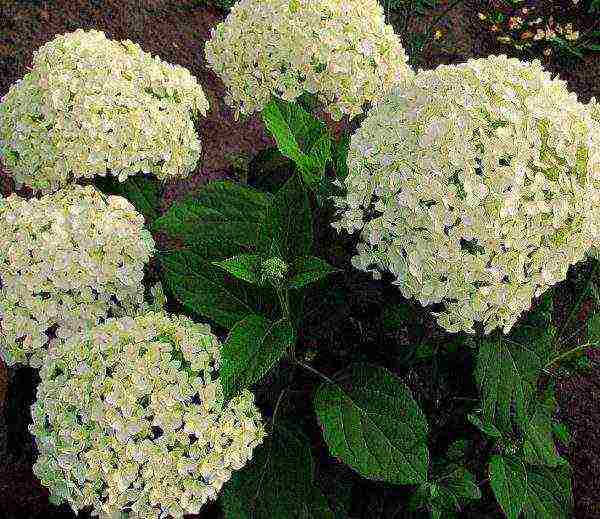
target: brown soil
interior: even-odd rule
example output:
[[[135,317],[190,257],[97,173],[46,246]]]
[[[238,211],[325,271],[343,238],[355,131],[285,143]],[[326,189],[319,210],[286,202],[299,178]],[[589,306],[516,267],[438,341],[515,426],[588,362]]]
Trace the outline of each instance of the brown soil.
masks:
[[[204,150],[203,162],[189,179],[170,185],[166,191],[165,206],[173,198],[210,179],[232,175],[231,163],[238,157],[250,156],[274,143],[265,133],[259,119],[254,117],[244,122],[234,122],[230,109],[223,103],[223,88],[217,77],[207,68],[203,58],[203,45],[211,29],[223,17],[218,11],[193,0],[58,0],[50,1],[28,0],[0,0],[0,96],[6,93],[11,83],[25,74],[34,50],[58,34],[72,31],[80,27],[101,29],[112,39],[130,39],[141,44],[144,50],[157,54],[167,61],[186,66],[199,79],[211,104],[209,116],[198,123]],[[36,382],[35,375],[28,369],[4,369],[0,364],[0,407],[3,400],[3,381],[10,380],[9,395],[0,418],[0,514],[3,519],[73,517],[66,507],[59,509],[48,504],[47,493],[31,472],[31,460],[35,458],[34,444],[26,431],[27,411],[35,391],[21,391]],[[574,439],[566,454],[574,467],[575,517],[582,519],[600,518],[600,454],[597,448],[600,438],[600,369],[595,367],[593,373],[561,382],[558,386],[561,414],[571,427]],[[511,53],[509,48],[499,46],[484,32],[475,15],[487,2],[467,0],[465,4],[453,8],[439,24],[443,31],[443,38],[428,45],[418,66],[429,69],[440,63],[450,63],[493,53]],[[578,62],[545,61],[547,66],[568,81],[570,87],[585,101],[600,94],[600,60],[595,53]],[[431,16],[412,22],[406,34],[411,34],[445,10],[448,4],[444,1]],[[12,184],[0,168],[0,191],[6,195],[12,191]],[[208,509],[201,514],[201,518],[217,517],[215,510]],[[600,354],[593,359],[600,363]],[[496,517],[491,511],[486,517]]]

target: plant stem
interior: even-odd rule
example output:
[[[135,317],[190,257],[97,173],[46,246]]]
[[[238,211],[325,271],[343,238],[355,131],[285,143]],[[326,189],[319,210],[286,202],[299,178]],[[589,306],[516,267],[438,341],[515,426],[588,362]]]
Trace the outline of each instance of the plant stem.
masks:
[[[547,372],[548,368],[555,364],[564,358],[569,356],[572,354],[582,350],[594,347],[594,344],[588,343],[581,345],[570,350],[556,357],[550,361],[545,365],[543,369]]]
[[[330,384],[334,384],[336,383],[332,379],[316,369],[312,366],[300,360],[296,359],[296,363],[300,366],[322,379],[324,381]]]

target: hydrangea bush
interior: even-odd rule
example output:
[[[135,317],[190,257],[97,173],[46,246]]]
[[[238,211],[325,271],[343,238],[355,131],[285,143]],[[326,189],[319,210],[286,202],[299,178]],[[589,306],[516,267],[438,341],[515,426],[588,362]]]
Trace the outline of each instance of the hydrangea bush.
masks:
[[[567,90],[565,82],[552,78],[537,61],[527,63],[499,55],[419,72],[411,85],[397,88],[382,104],[372,110],[352,139],[348,159],[349,175],[345,181],[346,194],[336,200],[342,216],[333,226],[351,233],[359,230],[361,238],[353,264],[360,269],[391,272],[404,297],[415,297],[423,305],[442,303],[444,308],[437,316],[439,324],[451,332],[474,332],[474,322],[483,322],[486,334],[500,325],[506,334],[534,299],[551,286],[564,279],[569,266],[583,259],[587,250],[599,239],[600,128],[577,98]]]
[[[70,186],[65,189],[38,199],[25,200],[14,194],[0,201],[0,355],[8,364],[25,363],[39,368],[49,344],[66,338],[112,314],[132,313],[143,302],[143,269],[154,251],[154,241],[149,232],[143,228],[144,219],[125,198],[114,196],[106,196],[92,187]]]
[[[219,378],[220,344],[207,325],[194,323],[187,317],[151,312],[134,318],[109,319],[104,323],[71,338],[50,352],[40,372],[41,378],[36,402],[32,407],[33,424],[29,427],[35,438],[40,454],[33,471],[51,491],[55,502],[68,501],[75,512],[90,507],[93,515],[105,518],[117,517],[122,510],[137,518],[181,517],[185,514],[197,513],[207,500],[214,499],[224,483],[251,458],[253,449],[262,442],[265,433],[260,415],[253,402],[253,395],[246,390],[225,404]]]
[[[198,114],[207,115],[208,102],[201,87],[186,68],[168,63],[143,51],[140,46],[128,40],[120,42],[107,39],[102,31],[78,29],[74,32],[58,36],[35,51],[31,71],[13,85],[0,106],[0,156],[14,177],[17,187],[24,185],[42,193],[53,192],[73,179],[113,174],[122,180],[139,172],[152,173],[163,179],[186,176],[194,169],[200,156],[201,144],[194,127],[193,118]]]
[[[377,102],[397,82],[405,79],[413,73],[407,64],[408,59],[398,37],[385,21],[383,7],[375,0],[240,0],[232,9],[226,20],[211,31],[211,38],[205,45],[206,59],[225,84],[229,92],[225,99],[226,103],[235,108],[235,117],[262,110],[274,94],[286,100],[295,100],[304,93],[314,94],[334,120],[339,120],[347,113],[351,118],[361,113],[366,102]]]

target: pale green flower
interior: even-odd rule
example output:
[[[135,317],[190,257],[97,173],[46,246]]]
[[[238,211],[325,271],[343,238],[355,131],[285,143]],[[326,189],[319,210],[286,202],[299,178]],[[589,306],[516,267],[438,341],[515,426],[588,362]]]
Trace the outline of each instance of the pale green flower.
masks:
[[[74,511],[89,509],[92,515],[107,519],[120,515],[139,519],[180,518],[185,514],[197,514],[207,501],[216,498],[224,483],[251,459],[253,450],[265,437],[264,425],[251,393],[246,390],[226,403],[218,376],[220,344],[207,325],[195,323],[186,317],[150,312],[131,318],[111,319],[63,342],[49,353],[40,372],[41,379],[32,413],[30,430],[35,437],[39,453],[33,471],[50,490],[53,500],[68,502]]]
[[[506,334],[531,303],[532,299],[565,278],[569,266],[584,259],[586,251],[600,239],[600,125],[566,87],[565,82],[551,78],[538,61],[527,63],[499,55],[417,73],[414,83],[400,86],[372,111],[352,138],[348,159],[349,175],[345,181],[346,195],[335,199],[341,214],[333,227],[350,233],[360,230],[360,243],[352,264],[362,270],[391,272],[404,296],[417,299],[422,305],[442,303],[444,310],[437,316],[439,324],[450,332],[472,331],[476,322],[483,323],[486,334],[500,326]]]
[[[74,32],[57,36],[34,53],[32,70],[12,85],[0,108],[0,156],[14,177],[17,187],[25,185],[40,193],[51,193],[74,179],[112,174],[122,181],[138,172],[151,173],[164,180],[188,175],[195,167],[200,156],[201,145],[194,128],[193,119],[198,113],[207,115],[208,102],[201,87],[186,68],[168,63],[141,50],[140,46],[128,40],[121,42],[108,40],[101,31],[79,29]]]
[[[261,111],[274,94],[291,102],[304,93],[314,94],[334,120],[340,120],[345,113],[351,118],[361,113],[366,102],[376,103],[396,83],[405,80],[413,74],[402,46],[392,27],[386,24],[383,9],[377,0],[241,0],[232,7],[225,21],[211,31],[211,38],[205,45],[206,59],[225,84],[229,92],[225,99],[226,103],[235,108],[235,116]]]
[[[84,187],[73,185],[53,194],[37,199],[26,200],[14,195],[0,200],[0,355],[8,364],[23,363],[36,367],[41,365],[46,349],[86,327],[94,325],[108,316],[134,312],[143,302],[143,288],[141,284],[144,266],[154,252],[154,242],[149,232],[144,229],[144,219],[126,199],[115,196],[106,196],[90,186]],[[56,339],[48,340],[53,333]]]

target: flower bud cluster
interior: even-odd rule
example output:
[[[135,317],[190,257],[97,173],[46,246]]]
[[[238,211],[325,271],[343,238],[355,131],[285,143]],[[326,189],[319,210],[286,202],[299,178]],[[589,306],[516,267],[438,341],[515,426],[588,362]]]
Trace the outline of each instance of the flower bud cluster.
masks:
[[[125,512],[139,519],[166,517],[180,518],[187,514],[197,514],[208,499],[215,499],[223,484],[252,457],[253,449],[262,442],[265,435],[263,423],[251,393],[245,391],[225,404],[218,375],[220,344],[207,325],[197,324],[186,317],[151,312],[134,317],[113,318],[62,343],[49,353],[40,373],[41,379],[32,413],[33,423],[30,427],[40,454],[33,471],[50,490],[55,502],[68,501],[75,512],[90,507],[93,515],[108,519]]]
[[[404,296],[416,298],[423,306],[441,302],[443,309],[437,316],[438,323],[450,332],[474,332],[473,324],[482,322],[486,333],[501,326],[506,334],[524,311],[530,308],[532,299],[565,278],[569,266],[583,259],[600,235],[600,124],[566,87],[565,82],[552,78],[537,61],[527,63],[499,55],[417,73],[413,84],[400,86],[371,112],[351,140],[348,163],[350,173],[345,181],[346,195],[335,199],[342,217],[333,226],[351,233],[360,230],[360,243],[353,264],[360,269],[391,272]]]
[[[208,102],[201,87],[186,68],[168,63],[141,50],[140,46],[128,40],[120,42],[107,39],[102,31],[78,29],[74,32],[58,36],[38,49],[34,54],[32,70],[12,86],[0,107],[0,154],[8,170],[13,174],[17,187],[24,185],[42,193],[53,192],[72,180],[112,174],[122,180],[139,172],[152,173],[162,179],[185,176],[194,169],[200,156],[201,146],[191,117],[198,113],[206,115]]]
[[[230,91],[224,101],[236,109],[235,116],[261,111],[274,95],[291,102],[306,92],[315,95],[334,120],[340,120],[347,113],[351,118],[362,113],[365,102],[377,102],[394,84],[414,74],[407,64],[408,59],[401,44],[392,27],[386,24],[383,9],[377,0],[242,0],[233,6],[225,21],[211,31],[211,38],[205,45],[206,59]]]
[[[142,303],[144,266],[154,252],[154,242],[149,232],[143,228],[144,219],[126,199],[116,196],[105,196],[94,188],[75,185],[38,199],[26,200],[14,195],[0,200],[0,355],[8,364],[25,363],[39,368],[48,347],[113,314],[132,313]]]

